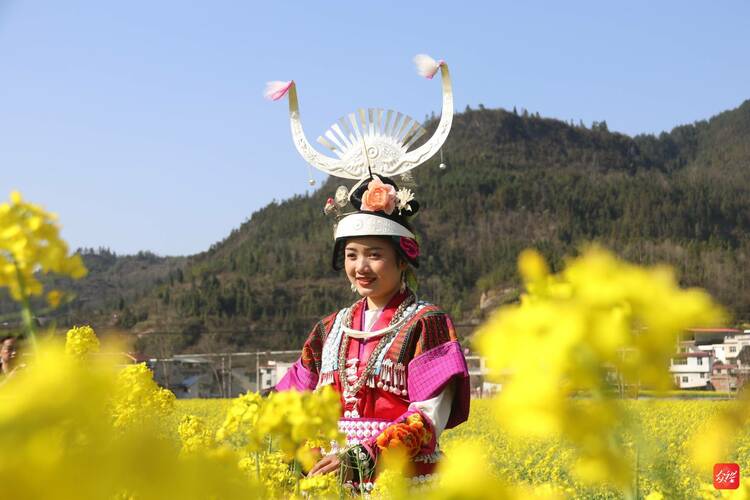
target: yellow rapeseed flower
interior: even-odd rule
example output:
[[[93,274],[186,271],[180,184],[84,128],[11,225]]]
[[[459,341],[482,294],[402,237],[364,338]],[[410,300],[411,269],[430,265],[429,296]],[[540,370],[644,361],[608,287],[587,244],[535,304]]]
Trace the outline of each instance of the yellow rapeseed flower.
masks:
[[[213,434],[202,418],[191,415],[185,415],[178,425],[178,433],[182,442],[182,453],[193,453],[212,449],[216,445]]]
[[[72,327],[67,331],[66,336],[65,353],[79,359],[85,359],[91,353],[97,353],[100,349],[100,343],[93,329],[90,326]]]
[[[288,457],[309,460],[309,455],[305,451],[308,441],[313,440],[335,441],[339,439],[338,422],[340,415],[340,400],[338,394],[327,385],[317,392],[284,391],[272,393],[261,406],[255,426],[250,435],[250,442],[257,446],[268,437]]]
[[[31,296],[42,295],[42,286],[35,274],[39,272],[45,273],[52,272],[77,279],[86,275],[86,269],[79,255],[70,255],[67,244],[61,238],[56,216],[34,204],[24,201],[19,193],[13,192],[9,203],[0,204],[0,287],[7,287],[14,300],[21,301]]]
[[[136,498],[143,500],[170,498],[200,499],[211,498],[248,498],[257,494],[253,483],[239,469],[237,456],[227,450],[180,458],[178,447],[154,427],[146,424],[161,416],[158,412],[132,426],[115,428],[111,400],[118,386],[117,369],[102,358],[93,358],[84,363],[64,353],[62,347],[44,341],[27,368],[0,387],[0,473],[3,497],[21,500],[43,498],[53,500],[70,500],[84,498]]]
[[[681,290],[671,271],[663,267],[645,268],[623,262],[601,248],[591,246],[579,257],[570,261],[562,272],[551,276],[541,256],[528,249],[519,257],[519,268],[527,289],[520,304],[501,307],[477,333],[477,346],[503,387],[495,411],[506,429],[525,435],[552,436],[560,434],[575,444],[579,451],[579,460],[574,470],[583,480],[614,483],[627,490],[632,484],[632,447],[625,444],[621,436],[629,421],[628,413],[612,396],[614,386],[612,378],[621,377],[625,384],[667,388],[671,380],[667,369],[679,334],[689,327],[717,324],[725,315],[702,290]]]
[[[47,301],[51,308],[56,309],[60,304],[64,296],[62,292],[58,290],[52,290],[47,293]]]
[[[495,476],[489,466],[489,462],[485,447],[477,442],[465,441],[454,446],[441,463],[439,470],[439,484],[431,493],[431,498],[444,500],[453,499],[474,499],[478,500],[504,498],[513,498],[507,486]]]
[[[159,387],[153,379],[153,372],[143,363],[126,366],[118,372],[115,387],[111,398],[112,412],[114,419],[114,427],[121,428],[134,425],[142,425],[146,422],[163,418],[171,414],[174,410],[175,395],[171,391]]]

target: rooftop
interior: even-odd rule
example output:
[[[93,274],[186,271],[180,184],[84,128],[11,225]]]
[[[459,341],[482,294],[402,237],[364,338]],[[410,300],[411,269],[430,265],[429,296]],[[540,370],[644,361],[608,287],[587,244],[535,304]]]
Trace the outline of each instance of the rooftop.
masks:
[[[743,330],[728,328],[691,328],[686,330],[693,333],[723,333],[742,334]]]
[[[697,357],[709,357],[713,355],[709,352],[687,352],[683,353],[677,353],[672,357],[676,358]]]

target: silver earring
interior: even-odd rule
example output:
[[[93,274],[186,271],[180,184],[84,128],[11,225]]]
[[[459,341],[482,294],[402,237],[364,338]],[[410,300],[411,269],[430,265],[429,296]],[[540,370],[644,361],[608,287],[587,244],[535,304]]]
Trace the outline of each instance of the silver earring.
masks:
[[[357,289],[355,285],[353,284],[351,284],[350,287],[352,292],[355,293],[357,292]]]
[[[406,289],[407,285],[406,281],[406,277],[405,272],[402,272],[401,277],[401,284],[400,289],[401,293],[404,293]]]

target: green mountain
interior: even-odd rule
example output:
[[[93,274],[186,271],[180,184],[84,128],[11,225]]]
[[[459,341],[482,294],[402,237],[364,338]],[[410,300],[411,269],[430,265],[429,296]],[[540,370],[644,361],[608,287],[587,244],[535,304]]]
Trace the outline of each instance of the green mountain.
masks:
[[[88,270],[88,276],[78,281],[47,274],[41,277],[46,290],[57,289],[65,293],[63,304],[53,312],[42,299],[32,301],[33,309],[41,323],[54,322],[61,326],[95,323],[99,326],[120,327],[129,328],[139,321],[147,319],[147,309],[139,308],[137,317],[129,306],[150,296],[153,289],[179,279],[186,257],[162,257],[146,251],[131,255],[120,256],[106,248],[78,249]],[[4,291],[0,289],[0,317],[7,328],[11,329],[20,322],[19,308]]]
[[[423,207],[415,222],[425,256],[419,272],[419,293],[451,311],[461,325],[481,318],[488,307],[517,298],[519,286],[514,263],[520,250],[532,246],[541,250],[557,268],[566,255],[575,254],[583,242],[598,241],[637,263],[667,262],[675,266],[684,285],[705,287],[742,322],[750,317],[747,294],[750,214],[750,100],[738,108],[694,124],[677,127],[668,133],[632,137],[608,131],[605,121],[588,128],[528,114],[481,108],[457,114],[445,151],[449,169],[437,169],[437,159],[414,171],[415,191]],[[297,348],[317,318],[354,299],[343,276],[330,270],[332,223],[321,214],[325,199],[335,191],[338,179],[331,179],[311,196],[300,196],[262,208],[224,240],[186,262],[184,281],[158,287],[135,308],[149,312],[149,319],[135,328],[170,332],[177,338],[172,345],[181,349],[199,346],[208,331],[214,344],[245,348]]]
[[[750,320],[750,268],[745,264],[750,254],[750,100],[740,107],[667,133],[632,137],[608,131],[606,121],[586,127],[523,112],[469,108],[454,117],[453,131],[444,149],[448,169],[439,169],[436,158],[414,171],[414,190],[422,207],[414,223],[422,246],[423,263],[418,272],[419,294],[451,311],[465,335],[494,306],[518,298],[519,282],[515,267],[518,252],[527,247],[536,247],[558,268],[586,242],[597,241],[630,260],[646,264],[665,262],[674,266],[684,285],[705,287],[734,314],[736,324]],[[209,250],[181,261],[146,287],[119,303],[117,322],[139,334],[141,348],[150,353],[185,350],[298,348],[316,319],[355,299],[344,276],[329,269],[332,238],[331,221],[321,213],[325,200],[337,189],[338,179],[331,179],[313,194],[269,204]]]

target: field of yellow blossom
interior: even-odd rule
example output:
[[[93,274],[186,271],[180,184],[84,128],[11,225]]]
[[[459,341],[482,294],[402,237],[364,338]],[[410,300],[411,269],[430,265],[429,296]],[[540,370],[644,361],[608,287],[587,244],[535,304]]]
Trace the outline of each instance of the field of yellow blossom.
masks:
[[[493,400],[474,401],[470,421],[443,435],[440,446],[447,453],[438,470],[438,482],[418,495],[436,499],[557,498],[749,498],[750,481],[744,480],[737,490],[713,490],[712,465],[718,462],[737,462],[745,472],[750,466],[750,390],[729,401],[650,399],[629,399],[613,389],[612,373],[622,387],[649,387],[649,395],[666,395],[671,379],[666,369],[680,332],[690,327],[719,324],[726,319],[722,310],[703,290],[681,288],[670,268],[647,268],[627,263],[601,248],[589,247],[554,274],[536,251],[528,250],[519,255],[519,268],[526,290],[519,304],[504,305],[479,330],[475,347],[486,358],[492,377],[503,383],[502,393]],[[70,254],[53,215],[13,194],[9,203],[0,204],[0,284],[17,301],[31,353],[25,366],[0,380],[0,470],[3,497],[17,499],[69,499],[340,498],[361,493],[344,489],[337,474],[309,477],[303,475],[333,441],[343,443],[336,424],[341,411],[338,395],[328,386],[316,392],[278,392],[265,397],[250,392],[232,400],[177,401],[173,393],[157,386],[146,364],[120,366],[100,352],[118,352],[120,347],[100,342],[92,328],[84,326],[69,329],[64,342],[51,331],[36,331],[29,299],[45,293],[38,274],[50,272],[77,278],[86,274],[80,257]],[[399,470],[397,445],[372,494],[375,498],[413,498]],[[63,293],[54,289],[46,294],[51,309],[59,305]]]
[[[576,479],[571,473],[576,457],[575,449],[558,439],[517,439],[505,432],[497,425],[489,400],[473,400],[469,422],[442,434],[441,445],[447,457],[466,443],[476,443],[479,455],[474,459],[484,461],[494,477],[512,485],[536,487],[538,493],[548,492],[564,498],[623,498],[617,488],[602,486],[591,486]],[[661,492],[665,498],[709,498],[720,497],[719,492],[713,488],[710,468],[701,472],[691,467],[690,456],[694,440],[702,439],[702,427],[723,410],[738,403],[731,401],[681,400],[677,399],[641,399],[626,401],[627,406],[639,419],[640,423],[656,440],[652,448],[639,451],[638,470],[633,473],[638,479],[638,498],[645,498],[650,494]],[[209,426],[220,426],[231,400],[177,400],[177,410],[172,417],[175,426],[184,415],[200,415]],[[725,457],[724,462],[738,462],[742,471],[750,470],[750,427],[737,434],[737,449]],[[474,483],[473,479],[467,478],[461,482],[466,497],[488,498],[479,491],[474,496],[470,490],[473,485],[483,489],[484,480]]]

